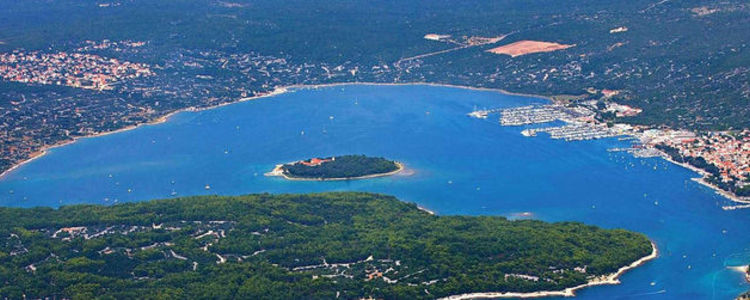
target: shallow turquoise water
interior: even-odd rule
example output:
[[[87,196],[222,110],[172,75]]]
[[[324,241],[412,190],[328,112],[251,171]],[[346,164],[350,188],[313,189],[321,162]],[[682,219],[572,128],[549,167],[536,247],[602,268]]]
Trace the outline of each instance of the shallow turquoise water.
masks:
[[[661,252],[659,258],[622,276],[622,285],[589,288],[578,292],[579,298],[728,299],[750,289],[740,274],[725,266],[750,263],[750,210],[724,211],[719,207],[729,202],[689,179],[697,174],[657,158],[640,159],[621,153],[609,153],[605,149],[629,145],[616,139],[575,142],[566,142],[543,137],[527,138],[520,135],[521,127],[501,127],[496,119],[480,120],[465,116],[475,107],[499,108],[546,102],[540,99],[505,95],[493,92],[429,86],[378,86],[354,85],[303,90],[200,112],[186,112],[175,115],[169,122],[111,135],[87,139],[59,148],[0,179],[0,206],[55,206],[79,203],[111,203],[204,194],[291,193],[342,190],[358,190],[392,194],[441,214],[496,215],[514,217],[528,211],[535,218],[548,221],[574,220],[608,228],[622,228],[643,232],[655,241]],[[310,157],[360,153],[403,161],[414,174],[348,182],[302,182],[262,176],[276,164]]]

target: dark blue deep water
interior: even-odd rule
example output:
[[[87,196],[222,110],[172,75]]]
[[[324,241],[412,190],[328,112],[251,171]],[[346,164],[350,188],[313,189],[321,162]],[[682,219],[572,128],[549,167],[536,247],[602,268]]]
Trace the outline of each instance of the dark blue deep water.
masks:
[[[741,274],[726,267],[750,263],[750,210],[725,211],[720,208],[729,201],[689,179],[697,174],[658,158],[639,159],[624,153],[609,153],[607,148],[629,146],[628,142],[611,139],[575,142],[556,141],[543,136],[523,138],[520,127],[501,127],[495,118],[480,120],[465,116],[475,107],[499,108],[546,102],[542,99],[506,95],[494,92],[418,85],[408,86],[351,85],[302,90],[199,112],[184,112],[173,116],[168,122],[102,137],[84,139],[56,149],[0,179],[0,205],[26,207],[91,203],[106,204],[200,194],[294,193],[353,190],[386,193],[420,205],[441,214],[492,215],[515,217],[527,211],[534,218],[549,221],[577,221],[608,228],[623,228],[645,233],[660,247],[660,257],[622,276],[622,285],[587,288],[578,293],[579,298],[729,299],[749,289]],[[277,164],[311,157],[359,153],[402,161],[414,174],[348,182],[300,182],[262,176]]]

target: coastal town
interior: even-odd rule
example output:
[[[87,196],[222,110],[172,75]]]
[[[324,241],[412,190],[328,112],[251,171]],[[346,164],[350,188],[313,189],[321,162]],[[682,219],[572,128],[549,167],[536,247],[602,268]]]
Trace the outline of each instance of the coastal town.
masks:
[[[611,102],[600,104],[596,102],[589,101],[575,104],[563,104],[533,105],[504,109],[487,109],[471,111],[468,115],[474,118],[486,119],[492,114],[499,114],[499,123],[503,126],[521,126],[559,121],[566,125],[527,128],[522,130],[521,134],[528,137],[536,136],[540,133],[547,133],[551,139],[562,139],[566,141],[575,141],[625,136],[633,137],[634,142],[632,148],[619,148],[609,149],[613,152],[621,151],[630,153],[637,157],[650,157],[659,156],[699,172],[702,177],[699,182],[716,190],[741,205],[725,206],[726,209],[748,208],[750,203],[750,130],[732,131],[710,131],[697,133],[686,130],[677,130],[666,128],[653,128],[646,126],[632,126],[627,124],[601,122],[600,115],[607,113],[614,113],[620,116],[640,113],[639,109]]]
[[[10,53],[0,53],[0,79],[15,82],[32,84],[59,85],[77,88],[101,90],[112,90],[112,85],[118,81],[154,75],[153,71],[145,64],[122,61],[112,58],[108,59],[101,56],[77,52],[72,53],[62,52],[51,53],[14,51]]]
[[[553,137],[568,140],[580,140],[636,134],[649,129],[682,128],[679,123],[674,127],[659,127],[644,125],[628,125],[627,118],[638,118],[651,112],[633,106],[632,88],[607,89],[607,80],[623,77],[641,77],[650,66],[641,61],[621,62],[597,77],[583,73],[582,66],[588,62],[585,56],[571,57],[568,52],[579,47],[544,53],[547,60],[565,59],[566,63],[550,68],[523,62],[525,55],[506,61],[504,65],[484,72],[445,72],[440,59],[454,54],[446,53],[395,62],[383,61],[362,61],[310,62],[283,53],[267,54],[251,51],[200,50],[183,48],[162,49],[147,40],[87,40],[45,50],[25,51],[20,49],[0,54],[0,96],[9,101],[0,104],[0,171],[4,172],[43,153],[48,148],[70,142],[77,138],[101,134],[160,120],[172,113],[187,109],[201,109],[267,95],[280,87],[355,82],[390,83],[415,83],[432,82],[484,88],[490,88],[502,83],[502,87],[524,92],[537,85],[577,85],[582,82],[606,86],[602,88],[587,87],[578,95],[572,93],[560,94],[550,88],[555,105],[505,110],[502,122],[507,125],[517,125],[558,120],[575,123],[544,129],[528,129],[523,134],[531,136],[544,131]],[[731,132],[697,130],[694,145],[661,138],[663,144],[685,149],[681,155],[696,155],[724,170],[711,184],[734,194],[744,191],[743,161],[749,156],[746,152],[736,151],[731,154],[710,155],[741,148],[745,141],[736,140]],[[426,41],[481,48],[497,46],[509,33],[490,38],[470,35],[453,37],[443,34],[429,33],[423,36]],[[686,66],[673,64],[670,79],[675,85],[685,78]],[[713,84],[732,83],[726,76],[717,76]],[[477,111],[480,117],[493,111]],[[622,29],[615,28],[614,34],[622,34]]]
[[[65,1],[2,1],[0,34],[0,299],[490,299],[561,298],[594,299],[636,298],[750,300],[750,37],[750,0],[523,1],[399,1],[103,0]]]
[[[0,102],[0,174],[19,164],[42,154],[47,148],[71,142],[77,138],[102,134],[162,120],[164,116],[184,109],[205,108],[266,95],[275,91],[278,86],[301,84],[315,84],[350,76],[356,68],[350,64],[324,65],[291,63],[288,58],[252,53],[225,53],[218,51],[193,51],[185,49],[174,50],[159,64],[141,62],[166,55],[142,41],[116,41],[104,40],[83,42],[58,51],[15,51],[0,54],[0,95],[7,102]]]

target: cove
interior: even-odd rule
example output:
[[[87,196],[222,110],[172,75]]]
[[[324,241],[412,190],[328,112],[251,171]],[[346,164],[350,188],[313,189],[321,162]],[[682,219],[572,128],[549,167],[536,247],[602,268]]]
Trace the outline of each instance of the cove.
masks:
[[[507,95],[498,92],[423,85],[386,86],[372,85],[345,85],[316,88],[297,88],[283,94],[197,112],[180,112],[164,123],[94,138],[88,138],[60,147],[0,178],[0,205],[21,207],[66,205],[82,203],[107,204],[201,194],[296,193],[355,190],[390,194],[443,215],[500,215],[512,218],[533,218],[548,221],[577,221],[607,228],[622,228],[645,233],[658,245],[660,257],[621,276],[621,285],[592,287],[577,292],[578,298],[729,299],[749,289],[741,274],[726,267],[750,263],[750,210],[723,211],[720,206],[732,203],[690,179],[698,174],[658,158],[635,158],[625,153],[607,152],[609,148],[629,146],[629,142],[614,138],[588,141],[567,142],[540,136],[530,139],[519,134],[524,127],[501,127],[495,118],[480,120],[465,116],[476,107],[497,108],[547,103],[539,98]],[[311,157],[357,154],[386,157],[404,163],[408,171],[394,176],[352,181],[292,181],[262,175],[277,164]]]

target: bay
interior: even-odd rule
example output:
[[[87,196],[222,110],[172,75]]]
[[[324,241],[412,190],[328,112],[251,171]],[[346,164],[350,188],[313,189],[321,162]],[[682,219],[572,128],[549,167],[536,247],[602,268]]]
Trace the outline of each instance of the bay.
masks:
[[[750,263],[750,210],[722,211],[729,201],[689,179],[699,175],[658,158],[635,158],[627,154],[607,152],[609,148],[630,146],[629,142],[614,138],[589,141],[567,142],[541,136],[529,138],[519,134],[524,127],[501,127],[495,118],[480,120],[465,116],[475,108],[498,108],[547,103],[544,99],[477,90],[423,85],[384,86],[378,85],[344,85],[294,89],[288,93],[196,112],[179,112],[167,122],[94,138],[86,138],[56,149],[0,178],[0,205],[18,207],[57,206],[84,203],[107,204],[194,195],[216,194],[231,195],[254,193],[296,193],[355,190],[390,194],[443,215],[498,215],[513,218],[533,218],[548,221],[577,221],[607,228],[622,228],[645,233],[658,245],[660,257],[623,275],[621,285],[593,287],[578,291],[579,298],[729,299],[749,289],[741,274],[726,267]],[[381,156],[403,162],[409,172],[395,176],[355,181],[326,182],[292,181],[262,175],[277,164],[314,157],[346,154]]]

